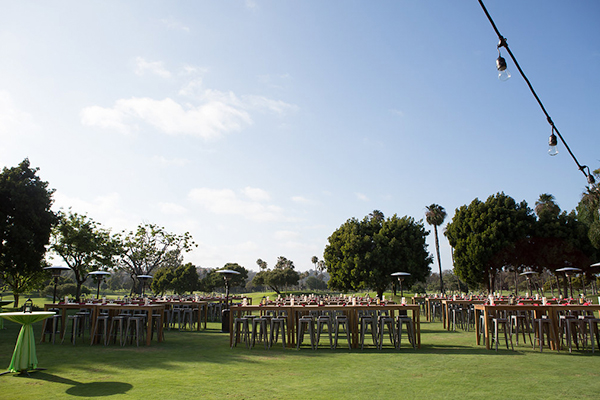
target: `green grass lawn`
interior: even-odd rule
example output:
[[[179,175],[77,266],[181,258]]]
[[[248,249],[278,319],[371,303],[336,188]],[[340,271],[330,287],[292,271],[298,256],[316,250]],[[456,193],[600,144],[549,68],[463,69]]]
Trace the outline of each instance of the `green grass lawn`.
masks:
[[[600,353],[536,351],[522,344],[513,351],[501,350],[497,353],[475,345],[475,332],[446,332],[439,323],[423,322],[422,327],[422,348],[418,350],[408,349],[406,339],[400,352],[391,348],[380,351],[370,345],[366,350],[330,349],[284,349],[279,345],[267,351],[261,344],[249,351],[242,345],[230,350],[227,334],[220,333],[220,324],[210,322],[207,330],[198,332],[166,331],[164,343],[153,342],[151,347],[90,346],[79,341],[77,345],[41,343],[36,345],[39,366],[47,369],[31,373],[31,377],[8,374],[0,377],[0,399],[23,399],[86,398],[99,397],[121,399],[426,399],[597,399],[600,392]],[[5,320],[6,329],[0,331],[0,370],[8,367],[20,326]],[[42,323],[35,323],[35,335],[39,342]]]

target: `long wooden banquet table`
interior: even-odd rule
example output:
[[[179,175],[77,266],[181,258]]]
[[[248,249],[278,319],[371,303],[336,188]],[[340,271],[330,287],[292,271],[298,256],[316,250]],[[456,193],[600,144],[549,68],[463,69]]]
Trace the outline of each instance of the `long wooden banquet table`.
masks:
[[[130,304],[108,303],[59,303],[55,304],[45,304],[45,310],[53,309],[57,309],[61,310],[62,318],[62,328],[61,337],[65,335],[68,309],[92,309],[91,319],[92,327],[92,332],[94,332],[98,314],[100,313],[100,310],[109,310],[110,315],[117,315],[122,311],[146,311],[148,319],[147,323],[146,342],[148,346],[151,344],[152,333],[153,311],[159,311],[160,315],[164,315],[165,305],[156,303],[148,304]],[[163,324],[157,324],[158,328],[157,337],[159,342],[163,341]],[[43,331],[41,341],[45,340],[45,333]],[[95,339],[92,335],[91,344],[94,344]]]
[[[203,322],[204,329],[207,329],[208,313],[208,306],[209,300],[200,300],[202,301],[189,300],[179,301],[175,300],[169,301],[157,300],[152,304],[164,304],[167,309],[172,309],[174,305],[187,305],[193,307],[198,306],[196,310],[197,312],[197,331],[199,331],[201,326],[201,320]]]
[[[233,325],[234,319],[248,313],[257,312],[264,314],[264,311],[287,311],[287,343],[295,345],[297,321],[299,315],[306,314],[313,310],[324,311],[344,311],[348,317],[349,325],[351,331],[352,343],[352,348],[358,348],[359,342],[359,319],[358,315],[360,310],[383,311],[389,311],[392,318],[395,312],[410,311],[415,327],[415,334],[418,348],[421,348],[420,311],[420,306],[417,304],[392,304],[378,305],[374,304],[366,305],[310,305],[271,304],[267,305],[231,305],[230,310],[230,345],[239,338],[233,338]]]
[[[486,349],[491,349],[490,345],[489,324],[493,316],[500,311],[533,311],[535,318],[540,318],[545,314],[552,321],[551,325],[554,332],[554,340],[551,339],[550,344],[551,348],[555,350],[560,350],[559,329],[559,313],[563,311],[585,311],[600,312],[600,305],[596,304],[591,305],[569,304],[549,304],[543,305],[534,303],[520,305],[498,304],[493,305],[485,304],[478,304],[474,306],[476,312],[483,312],[484,318],[484,329],[486,333],[485,337],[486,341]],[[478,323],[476,323],[476,341],[478,346],[480,343],[480,328]]]

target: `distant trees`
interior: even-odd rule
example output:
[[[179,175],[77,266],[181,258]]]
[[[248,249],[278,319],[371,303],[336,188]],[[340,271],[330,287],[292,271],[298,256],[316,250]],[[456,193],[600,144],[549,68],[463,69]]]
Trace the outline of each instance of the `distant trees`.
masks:
[[[145,223],[139,225],[135,232],[130,232],[121,237],[121,251],[118,263],[118,267],[128,272],[133,282],[132,293],[141,293],[141,286],[137,276],[140,275],[151,275],[153,271],[163,267],[177,267],[181,265],[183,260],[182,253],[190,251],[196,245],[188,232],[179,235],[167,232],[164,228],[153,224]]]
[[[588,237],[594,247],[598,250],[600,250],[600,169],[597,169],[592,172],[596,178],[596,183],[589,186],[587,191],[583,195],[577,207],[577,219],[587,226]]]
[[[186,263],[185,265],[175,266],[167,266],[157,270],[152,280],[151,289],[155,294],[163,295],[170,290],[180,295],[187,293],[191,293],[199,289],[199,277],[196,267],[191,263]]]
[[[430,265],[432,260],[427,250],[426,237],[429,232],[425,230],[422,222],[418,222],[407,216],[400,218],[396,215],[386,219],[381,211],[376,210],[361,221],[354,218],[348,220],[337,229],[328,239],[329,243],[325,248],[324,257],[330,279],[328,284],[330,288],[342,290],[355,290],[371,288],[377,292],[377,296],[381,298],[385,289],[393,283],[391,274],[399,271],[408,272],[412,275],[405,280],[408,287],[417,281],[423,281],[430,273]]]
[[[587,235],[587,227],[579,220],[574,212],[569,213],[561,212],[552,195],[542,194],[536,203],[535,209],[537,218],[525,201],[519,203],[503,193],[499,193],[482,202],[478,199],[473,200],[470,205],[460,207],[447,227],[445,234],[454,250],[454,272],[471,287],[485,285],[489,291],[493,291],[495,275],[502,270],[511,270],[514,274],[527,268],[541,273],[545,270],[552,272],[568,265],[573,265],[587,272],[590,264],[590,257],[594,257],[594,250]]]
[[[510,257],[510,250],[514,247],[516,242],[526,237],[535,219],[526,202],[517,203],[514,199],[501,192],[489,197],[485,202],[475,199],[467,206],[461,206],[456,212],[452,220],[447,226],[445,234],[454,250],[454,272],[470,286],[476,287],[483,284],[487,284],[488,290],[492,292],[493,282],[496,272],[504,266],[513,262],[502,257]]]
[[[266,286],[277,293],[280,294],[284,287],[288,286],[297,285],[300,278],[299,274],[295,271],[295,267],[292,261],[285,258],[287,257],[279,256],[275,267],[271,270],[265,268],[256,274],[252,282],[257,286]]]
[[[44,258],[52,228],[56,221],[56,216],[51,210],[53,190],[48,188],[48,183],[41,180],[37,175],[39,169],[31,167],[28,159],[24,159],[17,167],[9,168],[4,167],[0,177],[0,275],[4,283],[12,289],[14,297],[14,306],[18,307],[20,294],[35,288],[41,285],[46,275],[42,269],[45,265]]]
[[[104,229],[97,223],[86,216],[69,211],[68,213],[58,212],[58,223],[53,230],[50,249],[61,257],[74,274],[76,286],[75,298],[79,302],[82,286],[91,271],[104,270],[112,268],[114,264],[114,258],[119,252],[118,245],[111,236],[109,231]]]
[[[224,267],[212,270],[211,270],[201,282],[201,286],[204,291],[210,292],[216,290],[214,289],[225,287],[224,279],[222,274],[217,272],[220,270],[233,270],[238,272],[241,274],[232,276],[229,282],[229,288],[241,287],[245,287],[248,276],[248,270],[242,266],[236,263],[227,263]]]
[[[426,220],[428,224],[433,225],[434,229],[434,234],[436,251],[438,263],[440,284],[441,292],[444,293],[444,286],[439,245],[438,234],[438,226],[442,225],[447,215],[445,209],[441,206],[437,204],[432,204],[426,207]]]

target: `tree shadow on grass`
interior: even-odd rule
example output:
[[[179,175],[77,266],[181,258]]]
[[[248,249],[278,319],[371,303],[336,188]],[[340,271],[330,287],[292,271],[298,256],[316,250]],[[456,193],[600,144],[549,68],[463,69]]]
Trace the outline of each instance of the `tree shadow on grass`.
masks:
[[[133,388],[131,384],[123,382],[95,382],[83,383],[42,372],[38,372],[31,375],[31,378],[45,381],[70,385],[71,387],[66,390],[66,393],[73,396],[88,397],[96,397],[109,396],[119,394],[124,394]]]

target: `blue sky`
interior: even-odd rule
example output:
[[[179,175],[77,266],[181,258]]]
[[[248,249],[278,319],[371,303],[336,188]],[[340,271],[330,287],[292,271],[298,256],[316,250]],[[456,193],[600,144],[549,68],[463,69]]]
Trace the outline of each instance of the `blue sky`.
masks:
[[[546,155],[550,126],[505,51],[512,79],[500,83],[495,67],[497,38],[477,1],[97,1],[0,1],[0,166],[14,166],[27,157],[55,190],[55,207],[84,213],[113,231],[134,229],[141,222],[156,223],[177,234],[189,231],[199,246],[185,258],[201,267],[220,267],[231,261],[257,271],[258,257],[273,267],[278,256],[290,258],[301,272],[312,268],[311,256],[321,257],[329,235],[349,218],[362,218],[377,208],[389,217],[395,214],[423,219],[426,206],[435,202],[446,208],[449,222],[457,207],[502,191],[533,206],[540,193],[552,193],[563,210],[575,208],[587,183],[562,145],[556,158]],[[600,168],[599,72],[600,58],[600,3],[596,1],[489,1],[485,4],[557,126],[581,163]],[[442,235],[442,266],[451,269],[450,248]],[[434,254],[432,234],[429,249]]]

